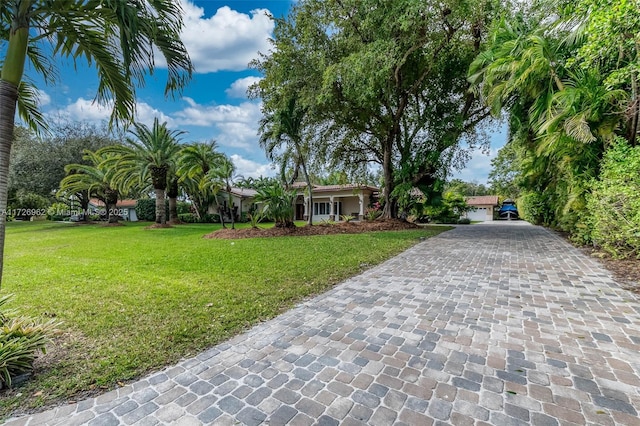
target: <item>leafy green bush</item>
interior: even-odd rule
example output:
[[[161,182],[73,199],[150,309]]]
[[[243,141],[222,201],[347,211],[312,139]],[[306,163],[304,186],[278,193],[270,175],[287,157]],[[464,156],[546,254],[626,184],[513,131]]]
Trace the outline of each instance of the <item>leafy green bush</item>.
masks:
[[[179,220],[184,223],[197,223],[198,219],[194,214],[190,213],[179,213],[178,216]]]
[[[587,198],[587,209],[588,213],[585,225],[591,231],[591,235],[594,245],[600,247],[616,258],[640,257],[640,146],[630,147],[623,139],[618,139],[614,146],[606,152],[603,161],[599,180],[593,182],[591,186],[591,193]]]
[[[155,199],[139,199],[136,204],[135,210],[137,216],[139,220],[146,221],[155,221]],[[169,215],[168,200],[165,201],[166,206],[165,210],[166,214],[166,219],[169,220]]]
[[[59,323],[52,320],[43,323],[26,317],[14,317],[15,311],[0,312],[0,382],[7,387],[11,387],[12,379],[19,375],[33,371],[33,363],[38,352],[45,353],[45,345]],[[0,307],[6,304],[12,295],[7,295],[0,298]]]
[[[177,201],[177,209],[178,215],[183,214],[187,214],[192,212],[192,204],[188,202],[183,201],[179,201],[178,203]]]
[[[472,221],[468,218],[461,218],[456,222],[459,224],[470,224],[471,222]]]
[[[51,204],[48,199],[38,194],[21,190],[19,190],[16,194],[15,198],[9,203],[8,209],[12,216],[23,219],[29,219],[33,216],[41,216],[47,214],[47,210]]]
[[[523,219],[536,225],[547,224],[552,216],[544,196],[536,192],[525,192],[518,200],[518,210],[519,214]]]
[[[258,203],[264,204],[264,213],[275,221],[275,227],[291,227],[295,226],[293,222],[294,216],[294,202],[297,195],[295,191],[288,191],[280,183],[276,182],[258,189],[254,200]]]
[[[255,208],[251,210],[253,211],[247,213],[247,217],[250,224],[252,228],[258,228],[258,224],[265,218],[264,209]]]

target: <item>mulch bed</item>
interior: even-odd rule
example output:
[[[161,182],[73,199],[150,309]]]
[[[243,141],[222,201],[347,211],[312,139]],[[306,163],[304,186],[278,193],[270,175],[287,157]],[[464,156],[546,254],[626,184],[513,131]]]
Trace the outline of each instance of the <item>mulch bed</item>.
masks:
[[[285,236],[306,236],[319,235],[342,234],[351,234],[380,231],[407,230],[419,229],[420,226],[407,222],[399,220],[378,220],[370,222],[368,221],[356,222],[340,222],[332,224],[317,224],[312,226],[308,226],[288,228],[278,228],[274,227],[268,228],[221,229],[204,236],[204,238],[219,239],[236,239]]]
[[[626,289],[640,295],[640,259],[623,259],[625,260],[614,259],[600,252],[588,248],[587,251],[591,256],[598,258],[604,268],[611,272],[614,278]]]

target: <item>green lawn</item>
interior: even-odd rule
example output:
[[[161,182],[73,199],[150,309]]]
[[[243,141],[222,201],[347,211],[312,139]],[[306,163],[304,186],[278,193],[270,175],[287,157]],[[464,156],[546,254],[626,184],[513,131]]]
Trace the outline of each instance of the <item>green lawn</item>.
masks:
[[[430,236],[448,229],[444,227],[419,230],[343,235],[226,240],[204,239],[203,235],[217,229],[219,225],[182,225],[168,229],[145,230],[141,223],[115,227],[38,222],[27,223],[11,222],[7,228],[4,277],[1,294],[15,293],[11,306],[30,316],[53,317],[63,321],[62,334],[57,337],[51,353],[52,360],[29,382],[11,391],[0,393],[0,417],[64,400],[79,398],[89,393],[111,388],[203,350],[260,321],[274,316],[301,300],[361,271],[362,265],[376,264],[416,243],[419,237]]]

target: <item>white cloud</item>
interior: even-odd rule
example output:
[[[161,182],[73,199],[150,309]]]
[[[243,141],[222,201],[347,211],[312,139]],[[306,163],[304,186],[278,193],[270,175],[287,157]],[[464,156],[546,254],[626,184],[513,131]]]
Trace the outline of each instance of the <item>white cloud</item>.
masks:
[[[242,156],[235,154],[229,156],[236,167],[236,174],[243,176],[245,178],[254,177],[252,178],[257,178],[261,176],[275,176],[275,171],[271,164],[264,164],[243,158]]]
[[[191,1],[181,0],[184,11],[184,28],[181,36],[197,73],[208,73],[222,70],[237,71],[246,69],[249,62],[256,57],[258,51],[267,52],[270,46],[269,41],[274,27],[274,22],[269,18],[267,9],[258,9],[251,11],[249,15],[237,12],[226,6],[220,7],[212,17],[205,17],[204,9],[195,5]],[[158,66],[165,66],[163,56],[158,54],[157,61]]]
[[[260,81],[263,78],[252,76],[242,78],[235,81],[230,86],[225,92],[229,97],[234,98],[247,98],[247,91],[250,86]]]
[[[198,104],[190,98],[183,98],[188,103],[188,107],[174,114],[176,124],[182,126],[190,126],[213,127],[217,129],[219,133],[215,138],[221,146],[254,150],[257,146],[257,137],[258,123],[262,116],[259,103],[251,102],[244,102],[239,105],[216,105],[208,106]]]
[[[37,95],[38,101],[38,106],[41,107],[49,105],[51,102],[51,98],[49,94],[48,94],[44,91],[36,88],[35,91]]]
[[[78,121],[99,122],[109,120],[112,110],[112,105],[101,105],[96,102],[82,98],[78,98],[76,101],[55,112],[63,119],[66,119],[74,121]]]
[[[101,105],[96,102],[81,97],[74,102],[61,109],[58,109],[48,113],[47,115],[54,117],[59,121],[75,121],[99,123],[109,120],[113,109],[113,104],[109,103],[105,105]],[[156,116],[161,122],[167,122],[170,128],[175,124],[173,119],[157,109],[144,102],[138,102],[136,105],[136,121],[151,127]]]

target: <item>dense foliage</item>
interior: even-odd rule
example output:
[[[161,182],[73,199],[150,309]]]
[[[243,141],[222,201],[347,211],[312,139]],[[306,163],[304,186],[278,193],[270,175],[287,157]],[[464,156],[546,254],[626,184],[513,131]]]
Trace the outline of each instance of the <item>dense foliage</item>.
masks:
[[[591,235],[578,234],[584,239],[591,240],[597,246],[602,248],[615,257],[622,257],[633,256],[640,259],[640,146],[632,147],[622,138],[608,150],[604,157],[600,178],[591,184],[591,194],[587,197],[586,220],[587,225],[582,228]]]
[[[605,188],[617,187],[628,177],[639,170],[630,157],[613,167],[608,151],[623,149],[613,141],[623,138],[632,148],[637,142],[640,101],[638,65],[640,57],[640,12],[636,2],[612,0],[599,1],[553,2],[549,0],[537,0],[533,4],[523,3],[492,26],[487,49],[478,56],[470,68],[470,80],[495,114],[506,112],[510,128],[509,142],[494,161],[490,182],[501,196],[518,197],[520,214],[528,220],[567,231],[579,242],[603,245],[608,231],[625,233],[611,225],[616,222],[623,229],[625,221],[631,220],[627,204],[622,217],[613,199],[606,218],[604,199],[596,203],[594,194],[601,194]],[[632,247],[617,243],[617,235],[608,250],[617,255],[634,252]],[[636,217],[630,226],[639,227]]]
[[[326,162],[351,174],[355,179],[367,175],[369,165],[374,164],[382,170],[384,214],[394,218],[399,212],[398,201],[417,187],[425,194],[432,194],[434,186],[440,185],[452,164],[465,157],[459,145],[463,139],[471,143],[479,141],[477,125],[488,116],[488,110],[470,88],[467,78],[467,69],[484,44],[488,25],[501,8],[502,2],[489,0],[479,1],[455,0],[437,1],[407,0],[364,1],[358,0],[334,1],[306,0],[295,3],[288,18],[275,20],[274,49],[253,64],[265,76],[253,90],[263,101],[263,111],[267,118],[277,118],[287,111],[301,120],[302,127],[295,132],[303,136],[277,140],[285,144],[283,152],[291,154],[295,164],[305,165],[300,160]],[[264,129],[271,134],[272,126]]]

